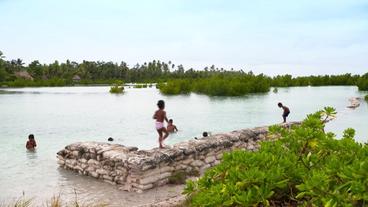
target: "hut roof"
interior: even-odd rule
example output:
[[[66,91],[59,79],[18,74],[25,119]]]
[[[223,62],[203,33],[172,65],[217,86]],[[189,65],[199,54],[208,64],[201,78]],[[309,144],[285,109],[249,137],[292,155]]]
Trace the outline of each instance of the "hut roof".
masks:
[[[22,78],[28,80],[34,80],[34,78],[26,71],[17,71],[19,72],[15,72],[15,76],[18,78]]]
[[[81,80],[80,76],[78,75],[74,75],[72,79],[72,80],[76,80],[77,81]]]

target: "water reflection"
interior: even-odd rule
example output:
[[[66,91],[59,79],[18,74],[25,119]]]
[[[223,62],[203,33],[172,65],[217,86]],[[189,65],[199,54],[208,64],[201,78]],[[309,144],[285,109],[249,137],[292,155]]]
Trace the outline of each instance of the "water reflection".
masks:
[[[32,167],[38,164],[38,157],[37,150],[35,149],[31,149],[33,150],[26,150],[26,155],[27,161],[26,163],[28,167]]]

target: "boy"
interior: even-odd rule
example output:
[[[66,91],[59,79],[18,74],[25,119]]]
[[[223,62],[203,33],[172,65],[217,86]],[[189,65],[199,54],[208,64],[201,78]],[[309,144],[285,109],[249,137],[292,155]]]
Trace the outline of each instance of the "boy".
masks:
[[[283,105],[280,101],[278,104],[278,108],[279,107],[283,109],[283,116],[282,114],[283,119],[283,123],[286,123],[286,118],[290,113],[290,111],[288,107],[284,106]]]
[[[28,137],[29,140],[28,140],[26,144],[26,148],[29,150],[34,150],[37,145],[36,146],[36,141],[35,141],[33,133],[32,135],[31,133]]]
[[[157,104],[157,105],[159,109],[154,113],[153,118],[154,119],[156,119],[155,127],[159,135],[159,146],[161,149],[164,148],[162,143],[168,136],[169,135],[165,127],[164,126],[164,121],[168,122],[168,120],[166,116],[166,112],[164,111],[165,105],[164,101],[163,100],[159,100]]]
[[[167,126],[167,132],[171,133],[179,131],[178,130],[177,128],[176,125],[173,124],[173,119],[170,119]]]

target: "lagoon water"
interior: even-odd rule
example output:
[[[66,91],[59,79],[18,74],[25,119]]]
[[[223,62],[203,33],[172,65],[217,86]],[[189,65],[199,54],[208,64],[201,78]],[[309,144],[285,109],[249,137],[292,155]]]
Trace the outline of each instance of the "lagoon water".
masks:
[[[356,129],[356,140],[360,142],[368,142],[368,105],[363,100],[360,107],[354,110],[346,108],[349,97],[362,97],[368,93],[358,91],[357,87],[303,87],[279,88],[278,93],[269,92],[264,94],[250,95],[242,97],[211,97],[196,94],[173,96],[163,96],[155,88],[137,89],[127,89],[123,95],[109,94],[109,87],[66,87],[42,88],[0,89],[0,203],[18,198],[24,194],[27,198],[34,197],[38,201],[43,202],[55,195],[60,195],[67,199],[73,199],[75,194],[86,199],[96,200],[123,205],[133,204],[138,199],[143,199],[144,195],[135,195],[120,191],[114,186],[58,168],[56,161],[56,153],[65,146],[71,143],[81,141],[106,141],[110,137],[114,137],[116,143],[147,149],[158,146],[157,135],[152,117],[159,99],[165,100],[168,117],[174,119],[174,123],[179,128],[179,132],[169,137],[166,144],[171,144],[201,136],[203,131],[208,131],[212,133],[229,131],[239,129],[280,123],[282,111],[277,106],[277,102],[281,101],[290,107],[291,113],[289,119],[293,121],[300,121],[308,114],[328,106],[336,107],[338,113],[337,118],[326,126],[328,130],[341,136],[343,129],[350,127]],[[34,133],[38,146],[36,152],[27,152],[24,146],[29,133]]]

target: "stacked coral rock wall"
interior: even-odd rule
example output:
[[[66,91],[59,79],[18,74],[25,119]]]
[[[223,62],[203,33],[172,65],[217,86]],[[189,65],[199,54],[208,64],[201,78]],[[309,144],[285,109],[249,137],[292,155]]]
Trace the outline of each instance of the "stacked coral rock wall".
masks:
[[[258,142],[266,139],[268,130],[268,127],[256,127],[258,128],[238,130],[227,133],[216,134],[211,136],[182,142],[165,149],[138,150],[136,147],[127,147],[122,145],[97,142],[78,142],[67,146],[62,150],[57,153],[58,163],[63,168],[76,171],[81,174],[93,177],[118,186],[124,190],[140,192],[168,183],[171,176],[180,171],[190,174],[202,174],[204,170],[213,166],[219,163],[222,157],[223,153],[236,149],[241,149],[253,151],[259,147]],[[283,126],[289,127],[294,123],[290,123]]]

